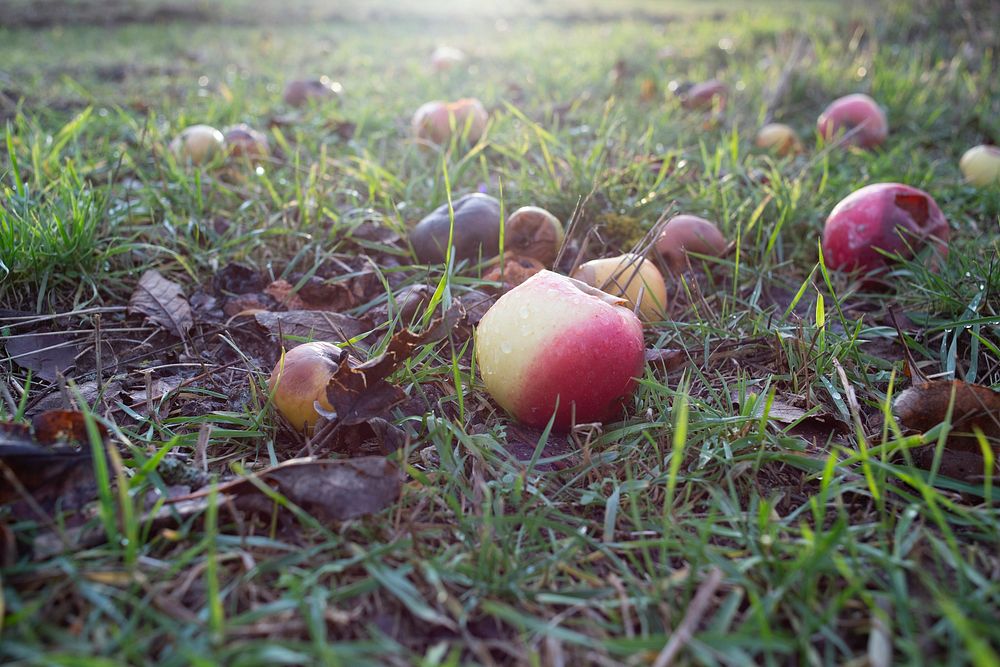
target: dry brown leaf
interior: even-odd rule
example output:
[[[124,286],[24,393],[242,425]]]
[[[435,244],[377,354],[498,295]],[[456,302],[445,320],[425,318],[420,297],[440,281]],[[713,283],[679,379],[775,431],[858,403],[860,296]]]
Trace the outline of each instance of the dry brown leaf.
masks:
[[[284,312],[260,312],[255,314],[256,321],[273,335],[279,335],[279,330],[284,337],[297,337],[336,343],[345,342],[370,330],[372,325],[365,320],[334,312],[307,310],[296,310]]]
[[[338,421],[344,425],[360,424],[373,417],[384,415],[391,407],[404,400],[406,396],[401,389],[387,382],[386,378],[401,367],[403,363],[420,347],[447,336],[465,314],[460,303],[456,302],[443,316],[431,324],[426,331],[417,333],[404,329],[393,336],[384,352],[379,356],[361,364],[341,363],[327,386],[327,398],[336,413]]]
[[[183,338],[194,325],[192,310],[179,285],[166,279],[157,270],[149,270],[144,273],[131,297],[128,309],[131,314],[139,313],[146,316],[149,321],[162,327],[179,337]]]
[[[28,335],[7,338],[4,343],[7,354],[16,363],[23,368],[33,371],[35,375],[51,382],[55,382],[59,373],[64,373],[74,365],[78,349],[74,336],[60,333]]]

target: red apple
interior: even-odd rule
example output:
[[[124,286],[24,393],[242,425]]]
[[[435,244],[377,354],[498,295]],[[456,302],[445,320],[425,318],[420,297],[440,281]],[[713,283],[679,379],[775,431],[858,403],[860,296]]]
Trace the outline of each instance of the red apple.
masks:
[[[237,158],[246,158],[252,161],[266,159],[269,154],[269,144],[267,136],[245,124],[240,124],[225,129],[223,134],[226,147],[230,155]]]
[[[325,342],[310,342],[298,346],[285,353],[272,371],[268,384],[276,408],[294,428],[311,431],[319,419],[319,415],[314,405],[317,401],[327,410],[333,410],[327,399],[326,388],[343,356],[342,350],[333,344]]]
[[[995,184],[1000,184],[1000,148],[990,145],[980,145],[972,148],[964,153],[960,161],[960,168],[965,178],[969,183],[978,187],[988,187]]]
[[[621,415],[624,402],[633,394],[644,367],[644,343],[641,323],[624,301],[573,279],[545,270],[536,274],[498,299],[482,318],[477,329],[475,354],[486,389],[498,404],[523,423],[541,428],[555,415],[554,428],[565,431],[575,424],[610,420]]]
[[[826,140],[830,141],[843,134],[848,135],[846,144],[866,148],[873,148],[883,143],[888,133],[888,124],[884,110],[869,96],[862,94],[852,94],[835,100],[820,115],[817,122],[818,133]]]
[[[210,161],[224,147],[224,138],[221,132],[215,128],[207,125],[193,125],[182,131],[171,143],[170,148],[180,159],[189,161],[193,164],[203,164]]]
[[[711,111],[716,109],[722,111],[725,107],[728,90],[726,85],[720,81],[713,79],[695,85],[688,89],[682,96],[681,103],[683,108],[691,110]]]
[[[950,229],[948,222],[932,197],[922,190],[898,183],[878,183],[857,190],[837,204],[826,221],[822,241],[823,255],[827,266],[835,270],[872,272],[886,267],[890,260],[877,251],[881,250],[907,258],[931,242],[942,255],[946,255]]]
[[[778,123],[770,123],[762,127],[758,132],[755,138],[755,145],[759,148],[772,151],[782,157],[803,152],[803,147],[795,130],[786,124]]]
[[[465,54],[460,50],[456,48],[448,46],[439,46],[433,52],[431,56],[431,65],[434,70],[440,72],[446,71],[461,63],[465,60]]]
[[[689,264],[687,254],[691,252],[699,255],[719,257],[723,254],[727,246],[726,240],[715,224],[703,218],[692,215],[682,214],[669,219],[655,245],[656,251],[663,257],[672,272],[681,273],[687,269]],[[695,264],[698,260],[692,260]]]

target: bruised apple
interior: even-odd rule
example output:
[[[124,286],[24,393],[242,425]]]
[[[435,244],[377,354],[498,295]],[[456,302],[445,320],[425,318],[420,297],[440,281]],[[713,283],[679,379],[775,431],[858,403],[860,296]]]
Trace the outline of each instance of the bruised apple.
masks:
[[[519,256],[532,258],[546,266],[551,266],[556,258],[565,236],[562,224],[555,216],[546,210],[535,206],[526,206],[518,209],[509,216],[505,224],[504,244],[505,249]]]
[[[187,127],[170,144],[171,149],[180,159],[185,160],[197,165],[211,161],[214,156],[221,151],[224,145],[224,136],[218,129],[207,125],[200,124]]]
[[[637,302],[642,316],[647,321],[663,319],[667,298],[665,283],[661,273],[652,262],[634,254],[626,254],[621,256],[591,260],[581,265],[572,273],[572,277],[598,289],[623,298],[634,308]]]
[[[879,183],[864,187],[848,196],[835,206],[825,224],[822,242],[823,256],[828,267],[837,270],[870,272],[885,268],[890,261],[881,251],[908,257],[928,244],[933,244],[941,255],[946,255],[949,236],[949,224],[933,198],[922,190],[897,183]]]
[[[996,184],[1000,184],[1000,147],[989,145],[978,145],[965,152],[960,161],[960,168],[967,182],[978,187],[986,187]]]
[[[819,116],[817,123],[818,132],[825,140],[830,141],[842,135],[846,137],[846,144],[863,148],[873,148],[883,143],[888,135],[888,124],[885,112],[874,99],[864,94],[852,94],[835,100]]]
[[[296,429],[312,430],[320,417],[313,403],[318,401],[325,410],[334,410],[327,400],[326,387],[344,355],[342,349],[328,342],[310,342],[299,345],[285,353],[272,371],[268,384],[275,406],[282,416]]]
[[[759,148],[773,152],[782,157],[803,152],[803,146],[794,129],[784,123],[770,123],[763,126],[758,132],[755,138],[755,145]]]
[[[463,196],[453,202],[454,224],[453,228],[448,204],[443,204],[422,219],[410,232],[410,242],[419,261],[426,264],[444,263],[450,234],[456,261],[493,258],[499,254],[499,242],[501,222],[501,207],[498,199],[482,193],[472,193]]]
[[[485,131],[489,116],[485,108],[479,100],[474,98],[465,98],[452,102],[434,101],[423,104],[414,114],[411,124],[414,134],[418,139],[437,145],[447,145],[455,132],[459,138],[464,138],[471,144],[477,143]]]
[[[566,277],[544,269],[499,298],[484,315],[477,328],[475,354],[486,389],[498,404],[523,423],[538,427],[545,426],[554,415],[553,428],[565,431],[575,424],[607,421],[621,415],[624,403],[633,394],[644,367],[644,342],[641,322],[623,300]]]
[[[669,219],[655,245],[655,249],[663,258],[672,272],[683,273],[689,266],[688,253],[716,257],[722,256],[727,246],[726,240],[715,224],[701,217],[686,214],[682,214]]]

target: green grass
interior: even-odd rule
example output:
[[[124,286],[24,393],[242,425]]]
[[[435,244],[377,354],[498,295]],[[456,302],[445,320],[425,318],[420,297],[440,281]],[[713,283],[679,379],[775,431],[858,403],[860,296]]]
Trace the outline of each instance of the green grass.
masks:
[[[674,634],[697,592],[717,568],[723,578],[679,659],[686,664],[860,664],[890,650],[893,664],[998,664],[1000,515],[991,484],[930,473],[907,463],[907,451],[940,436],[900,434],[886,407],[908,381],[887,312],[905,316],[909,348],[925,370],[993,386],[1000,384],[1000,189],[973,190],[961,181],[957,158],[972,144],[1000,141],[1000,48],[949,8],[916,1],[883,7],[772,3],[528,4],[530,19],[501,4],[445,22],[443,5],[359,14],[350,21],[303,21],[299,15],[243,20],[249,0],[230,0],[206,23],[0,30],[0,119],[7,127],[0,155],[0,309],[67,314],[56,325],[93,342],[93,308],[123,307],[142,272],[155,267],[193,293],[229,262],[244,262],[276,278],[314,274],[329,257],[357,253],[350,232],[368,218],[401,230],[449,198],[484,187],[511,208],[534,203],[566,220],[589,193],[580,225],[605,232],[592,253],[621,252],[609,215],[633,237],[653,225],[667,206],[715,219],[740,250],[724,260],[714,282],[669,284],[669,320],[648,328],[647,345],[688,350],[691,362],[667,376],[648,370],[625,420],[577,437],[567,469],[549,472],[547,451],[524,464],[507,447],[525,437],[487,399],[465,347],[431,346],[397,376],[411,395],[428,394],[435,411],[394,415],[413,440],[401,456],[410,478],[398,507],[334,528],[300,517],[292,522],[236,522],[223,504],[167,530],[140,522],[148,492],[167,485],[159,455],[194,453],[202,423],[213,425],[206,452],[211,473],[268,465],[295,455],[303,444],[275,425],[263,386],[269,371],[238,331],[205,326],[188,348],[140,345],[154,331],[117,311],[104,311],[101,326],[131,350],[104,374],[131,389],[145,388],[144,372],[191,377],[235,359],[155,417],[95,406],[117,444],[91,525],[113,539],[42,558],[25,553],[2,563],[0,662],[26,665],[185,664],[561,664],[650,664]],[[951,252],[936,274],[918,260],[899,266],[894,294],[872,294],[818,264],[817,242],[826,214],[848,192],[877,181],[901,181],[930,191],[952,223]],[[268,130],[279,157],[257,171],[189,168],[173,159],[166,146],[184,125],[246,122],[261,128],[282,112],[280,88],[289,76],[327,74],[345,87],[337,105],[306,110],[295,123]],[[409,115],[426,99],[479,96],[492,112],[487,139],[471,151],[428,152],[408,140]],[[892,133],[884,149],[871,153],[825,149],[814,134],[814,119],[830,98],[867,91],[887,107]],[[773,115],[797,128],[809,149],[804,156],[778,160],[753,149],[753,137],[799,33],[810,43]],[[669,86],[716,76],[734,88],[726,114],[713,126],[679,108]],[[792,425],[764,417],[773,401],[792,402],[848,425],[829,440],[805,440]],[[402,252],[382,274],[462,292],[481,283],[476,268],[414,270]],[[14,399],[39,397],[49,387],[6,359],[0,375]],[[439,42],[470,52],[470,68],[434,76],[425,61]],[[28,544],[40,524],[0,509],[0,532]],[[648,169],[650,156],[675,161],[675,171]],[[74,379],[93,380],[92,353]],[[989,25],[989,3],[966,3]],[[349,140],[335,132],[343,121],[357,125]],[[627,74],[616,81],[608,75],[620,59]]]

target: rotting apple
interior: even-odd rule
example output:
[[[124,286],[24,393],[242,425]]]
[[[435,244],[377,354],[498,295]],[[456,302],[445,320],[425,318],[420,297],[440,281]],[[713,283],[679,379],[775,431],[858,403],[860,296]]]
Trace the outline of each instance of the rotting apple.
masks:
[[[452,239],[456,261],[492,258],[499,254],[499,242],[501,222],[501,207],[498,199],[482,193],[470,193],[451,202],[454,213],[454,224]],[[410,233],[410,242],[419,261],[426,264],[441,263],[445,260],[452,220],[446,202],[419,221]]]
[[[992,145],[979,145],[969,149],[963,155],[959,164],[961,170],[966,181],[977,187],[987,187],[1000,183],[1000,148]]]
[[[499,298],[484,315],[477,328],[475,354],[486,389],[499,405],[525,424],[542,428],[552,419],[554,429],[565,431],[575,424],[607,421],[621,415],[624,403],[633,394],[644,367],[644,343],[641,323],[623,300],[567,277],[544,269]]]
[[[721,110],[725,108],[728,91],[728,87],[720,81],[713,79],[692,86],[683,93],[681,100],[681,104],[684,109],[703,111]]]
[[[414,134],[420,140],[438,145],[445,145],[451,141],[453,129],[460,138],[464,138],[471,144],[477,143],[485,131],[489,116],[485,108],[479,100],[474,98],[463,98],[452,102],[432,101],[421,105],[414,114],[411,122]]]
[[[666,286],[662,275],[653,262],[634,254],[625,254],[620,256],[591,260],[577,267],[572,273],[572,277],[607,293],[624,298],[634,309],[637,302],[643,319],[647,321],[662,320],[667,302]]]
[[[269,155],[269,144],[267,136],[245,124],[241,124],[226,128],[223,132],[225,146],[230,156],[237,158],[246,158],[253,161],[266,159]]]
[[[828,142],[841,135],[845,136],[845,144],[865,148],[873,148],[883,143],[888,135],[888,122],[885,112],[874,99],[867,95],[858,93],[845,96],[833,101],[819,116],[817,122],[818,133]]]
[[[932,197],[922,190],[898,183],[877,183],[859,189],[838,203],[831,212],[825,223],[822,242],[823,255],[826,265],[834,270],[871,272],[885,268],[891,261],[881,251],[908,257],[932,243],[943,257],[947,254],[950,233],[948,221]]]
[[[755,145],[759,148],[773,152],[782,157],[803,152],[803,146],[795,130],[787,124],[779,123],[769,123],[760,128],[755,137]]]
[[[550,212],[542,208],[534,206],[524,206],[513,212],[506,221],[504,231],[504,248],[517,255],[532,258],[547,266],[551,266],[555,260],[565,237],[562,223]]]
[[[465,54],[460,50],[454,47],[441,45],[432,52],[430,62],[433,69],[438,72],[447,71],[460,64],[465,60]]]
[[[224,136],[218,129],[208,125],[198,124],[186,128],[172,141],[170,147],[172,152],[180,158],[197,165],[209,162],[224,147]]]
[[[667,222],[655,244],[655,249],[663,258],[672,272],[683,273],[689,266],[688,253],[707,256],[720,257],[725,252],[727,245],[725,238],[713,222],[694,215],[682,214],[673,217]]]
[[[284,89],[283,98],[285,103],[293,107],[302,107],[313,102],[321,102],[330,100],[338,96],[342,90],[341,84],[331,81],[328,77],[324,76],[318,79],[310,80],[294,80],[289,82]]]
[[[326,387],[345,356],[341,348],[328,342],[316,341],[299,345],[284,353],[272,371],[268,384],[275,407],[294,428],[311,431],[320,418],[314,404],[318,401],[325,410],[334,410],[327,398]]]
[[[515,287],[546,268],[540,261],[531,257],[518,255],[508,252],[499,262],[483,275],[483,280],[493,282],[503,282],[501,289]]]

